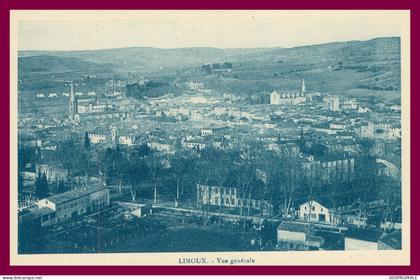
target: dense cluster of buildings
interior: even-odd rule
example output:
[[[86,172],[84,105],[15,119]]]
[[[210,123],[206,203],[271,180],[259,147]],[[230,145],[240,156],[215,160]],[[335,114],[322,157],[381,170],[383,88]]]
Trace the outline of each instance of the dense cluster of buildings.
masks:
[[[85,134],[93,148],[98,150],[119,145],[130,148],[145,144],[153,151],[163,156],[172,157],[183,151],[191,152],[199,159],[203,150],[215,150],[241,154],[242,159],[249,157],[244,148],[251,146],[274,155],[279,159],[296,163],[296,175],[306,179],[306,184],[321,184],[327,186],[352,180],[360,163],[358,159],[366,152],[375,159],[374,175],[401,183],[401,133],[400,112],[395,104],[384,104],[361,98],[351,98],[308,91],[303,79],[300,91],[273,90],[269,95],[269,104],[256,104],[248,102],[246,98],[207,88],[204,82],[185,81],[184,94],[175,96],[170,94],[141,100],[126,96],[123,91],[125,83],[112,81],[105,85],[106,91],[103,95],[97,91],[93,94],[76,95],[73,83],[70,84],[66,113],[59,115],[52,114],[41,117],[36,115],[21,115],[19,119],[19,145],[34,147],[39,150],[43,158],[29,166],[23,166],[24,186],[33,185],[35,174],[42,173],[52,182],[68,180],[66,170],[57,160],[47,160],[46,155],[54,155],[59,145],[69,139],[75,138],[82,144]],[[221,212],[234,215],[254,215],[264,218],[276,219],[281,222],[277,229],[277,241],[280,249],[291,249],[302,250],[329,248],[331,241],[312,228],[313,224],[340,231],[348,230],[343,245],[345,249],[370,248],[380,249],[399,248],[401,220],[394,221],[391,227],[393,233],[381,234],[376,233],[366,234],[370,240],[361,240],[360,233],[347,228],[372,229],[366,217],[358,214],[358,204],[337,205],[328,199],[314,198],[307,201],[295,201],[289,205],[287,220],[279,212],[278,207],[266,198],[258,197],[234,186],[207,185],[202,182],[196,182],[196,197],[192,198],[199,210]],[[92,213],[110,205],[109,189],[102,187],[95,187],[82,186],[67,192],[55,194],[32,203],[37,207],[27,208],[19,214],[21,224],[51,225]],[[370,209],[379,209],[384,206],[383,201],[372,201],[364,206]],[[211,70],[218,75],[228,70]],[[373,141],[366,151],[366,141]]]

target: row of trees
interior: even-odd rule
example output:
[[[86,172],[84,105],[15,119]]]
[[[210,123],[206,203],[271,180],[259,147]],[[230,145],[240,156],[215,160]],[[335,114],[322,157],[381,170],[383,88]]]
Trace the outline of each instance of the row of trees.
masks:
[[[151,191],[154,203],[158,203],[158,195],[162,195],[168,198],[173,198],[176,205],[185,191],[185,186],[190,186],[187,179],[192,177],[191,170],[193,159],[189,153],[181,154],[174,156],[164,156],[158,153],[151,151],[147,145],[142,145],[132,149],[126,149],[124,150],[119,147],[106,149],[103,153],[98,156],[99,172],[105,184],[114,184],[119,186],[128,185],[130,189],[132,200],[136,200],[138,193],[143,193],[147,196]]]
[[[319,199],[331,201],[335,208],[345,205],[350,205],[356,201],[362,206],[373,199],[390,198],[384,195],[386,187],[396,195],[396,199],[392,199],[393,206],[398,207],[398,188],[388,180],[375,175],[375,160],[366,153],[362,153],[362,157],[356,159],[356,169],[351,176],[339,172],[330,180],[326,181],[321,179],[321,169],[316,169],[310,177],[303,168],[301,161],[295,157],[282,157],[259,148],[258,145],[248,145],[240,151],[225,152],[212,149],[207,149],[198,153],[183,152],[172,156],[166,156],[150,151],[145,144],[131,151],[122,151],[119,147],[107,150],[98,161],[101,165],[101,173],[109,184],[127,184],[131,186],[133,200],[139,191],[153,191],[153,199],[156,203],[158,192],[167,198],[173,198],[176,204],[187,191],[188,196],[184,198],[193,200],[196,196],[196,184],[214,185],[226,187],[235,187],[240,191],[242,198],[253,198],[268,201],[273,205],[276,212],[287,215],[291,208],[302,202]]]
[[[335,174],[333,180],[321,180],[321,170],[316,168],[309,177],[307,170],[303,169],[301,160],[297,157],[283,156],[265,150],[256,143],[250,143],[235,151],[223,151],[212,149],[206,149],[202,151],[181,151],[173,155],[165,155],[151,151],[147,145],[125,148],[118,146],[104,150],[91,148],[89,140],[86,134],[83,142],[69,141],[60,146],[56,153],[60,163],[67,171],[69,179],[75,176],[98,176],[104,185],[118,185],[121,191],[123,186],[129,186],[132,200],[136,200],[139,194],[153,199],[156,204],[160,196],[167,200],[173,200],[176,206],[181,200],[195,202],[197,184],[213,185],[237,188],[243,200],[253,198],[269,202],[277,214],[288,215],[293,207],[307,201],[316,200],[328,200],[336,207],[358,203],[360,217],[367,215],[367,203],[375,199],[385,199],[387,209],[384,213],[385,219],[392,219],[392,210],[401,206],[401,188],[396,182],[376,176],[375,160],[371,155],[372,143],[362,143],[360,156],[356,160],[356,169],[351,177],[339,172]],[[45,195],[44,185],[48,183],[42,174],[38,174],[37,181],[40,196]],[[250,215],[250,207],[241,206],[240,211],[243,215]],[[222,203],[218,211],[222,212]]]

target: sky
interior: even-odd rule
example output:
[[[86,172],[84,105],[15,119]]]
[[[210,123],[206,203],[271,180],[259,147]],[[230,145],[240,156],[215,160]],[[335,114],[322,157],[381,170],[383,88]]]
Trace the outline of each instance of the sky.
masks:
[[[169,48],[197,47],[238,48],[273,47],[291,47],[331,42],[355,40],[365,40],[377,37],[400,36],[404,14],[396,11],[236,11],[141,11],[111,12],[68,11],[60,14],[56,11],[45,11],[37,13],[18,15],[18,50],[77,50],[102,49],[128,47],[146,47]]]

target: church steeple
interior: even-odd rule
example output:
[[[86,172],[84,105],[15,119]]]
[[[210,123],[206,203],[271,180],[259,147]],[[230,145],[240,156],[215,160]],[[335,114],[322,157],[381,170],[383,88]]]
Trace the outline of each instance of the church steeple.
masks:
[[[303,93],[307,92],[306,91],[305,81],[303,77],[302,82],[301,92]]]
[[[72,80],[70,86],[69,103],[69,117],[72,121],[74,119],[75,115],[76,114],[77,114],[76,100],[74,95],[74,91],[73,82]]]

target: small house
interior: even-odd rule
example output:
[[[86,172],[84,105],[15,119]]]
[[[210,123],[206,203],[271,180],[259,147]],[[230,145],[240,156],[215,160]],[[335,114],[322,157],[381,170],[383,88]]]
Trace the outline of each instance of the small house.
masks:
[[[300,205],[299,218],[303,220],[312,222],[336,224],[338,222],[338,218],[334,214],[333,208],[331,204],[326,202],[320,202],[313,200],[307,202]]]

